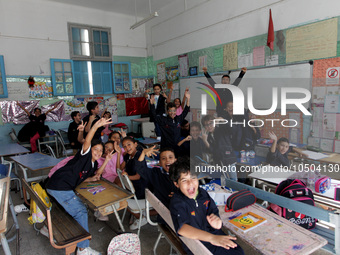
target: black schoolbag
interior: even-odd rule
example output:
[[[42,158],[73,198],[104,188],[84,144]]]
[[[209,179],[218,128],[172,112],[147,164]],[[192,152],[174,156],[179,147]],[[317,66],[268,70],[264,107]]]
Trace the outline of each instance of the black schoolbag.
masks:
[[[277,187],[275,191],[276,194],[304,203],[315,206],[313,192],[307,187],[305,183],[300,180],[296,179],[288,179],[281,182]],[[311,229],[315,228],[316,223],[316,219],[311,217],[274,204],[271,204],[269,208],[270,210],[292,222],[306,229]]]

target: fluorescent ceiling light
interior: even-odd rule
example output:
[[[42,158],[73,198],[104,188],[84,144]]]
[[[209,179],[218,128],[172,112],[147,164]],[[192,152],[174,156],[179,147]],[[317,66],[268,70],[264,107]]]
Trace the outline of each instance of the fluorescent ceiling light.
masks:
[[[158,13],[156,12],[152,14],[148,17],[146,18],[145,18],[142,20],[136,23],[130,27],[130,29],[134,29],[147,22],[155,17],[159,16],[158,15]]]

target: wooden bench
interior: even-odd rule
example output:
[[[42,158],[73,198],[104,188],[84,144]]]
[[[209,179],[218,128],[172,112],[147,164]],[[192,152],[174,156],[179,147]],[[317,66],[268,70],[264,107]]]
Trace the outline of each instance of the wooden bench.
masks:
[[[62,208],[56,203],[53,204],[51,209],[46,206],[40,198],[33,190],[29,184],[22,178],[22,183],[26,190],[30,195],[33,200],[37,203],[37,205],[46,217],[46,220],[43,222],[47,225],[49,234],[49,239],[52,246],[57,249],[65,249],[65,254],[68,255],[75,252],[77,244],[82,241],[89,239],[91,239],[91,235],[73,218]]]
[[[190,239],[185,237],[178,237],[175,230],[170,213],[169,209],[164,206],[158,199],[150,190],[146,189],[145,192],[147,217],[148,221],[151,225],[155,225],[155,223],[151,222],[149,212],[148,214],[150,205],[154,208],[167,224],[168,225],[157,224],[158,228],[161,233],[158,238],[155,244],[154,249],[154,254],[156,254],[156,249],[159,241],[162,235],[165,237],[173,249],[174,248],[178,254],[186,254],[182,246],[182,242],[190,249],[193,254],[208,255],[213,255],[199,240]]]

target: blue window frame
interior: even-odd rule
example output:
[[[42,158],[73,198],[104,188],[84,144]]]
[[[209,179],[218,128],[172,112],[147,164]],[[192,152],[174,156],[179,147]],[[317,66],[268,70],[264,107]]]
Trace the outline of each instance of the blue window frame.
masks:
[[[87,61],[74,61],[75,85],[76,91],[76,95],[85,95],[106,94],[112,94],[112,71],[111,62]]]
[[[121,93],[132,93],[131,71],[131,67],[129,62],[113,62],[112,68],[113,68],[114,93],[118,94]]]
[[[73,62],[72,60],[56,59],[50,59],[51,68],[52,80],[53,90],[53,94],[56,96],[62,96],[73,95],[75,94],[74,77],[74,71]]]
[[[5,68],[4,63],[4,59],[2,55],[0,55],[0,98],[7,98],[8,96],[7,86],[6,79]]]

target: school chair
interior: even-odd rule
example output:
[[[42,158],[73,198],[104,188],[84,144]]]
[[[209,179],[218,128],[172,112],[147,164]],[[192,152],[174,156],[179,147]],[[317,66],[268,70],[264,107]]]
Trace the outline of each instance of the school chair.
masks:
[[[128,204],[128,206],[124,211],[122,219],[123,223],[127,208],[132,214],[139,214],[138,230],[137,234],[139,237],[140,232],[141,224],[143,217],[143,211],[145,211],[146,207],[145,199],[140,199],[138,200],[135,194],[135,190],[132,183],[128,177],[128,175],[123,175],[121,170],[117,168],[117,173],[120,180],[122,184],[123,188],[129,191],[134,195],[133,199],[129,199],[127,200]]]
[[[62,157],[66,157],[74,155],[73,153],[73,149],[66,149],[65,145],[60,137],[58,137],[58,140],[61,145],[62,153],[61,152]]]
[[[124,129],[127,134],[128,130],[128,126],[124,123],[117,123],[113,125],[111,125],[111,129],[112,128]]]
[[[6,161],[4,164],[0,164],[0,175],[3,176],[10,176],[10,180],[16,182],[17,190],[21,190],[20,191],[21,198],[23,198],[23,194],[21,181],[19,177],[14,173],[11,172],[12,168],[12,162],[10,162]],[[6,166],[7,165],[9,166]]]
[[[24,147],[29,149],[31,148],[31,144],[28,142],[21,142],[19,141],[15,131],[12,127],[10,134],[9,132],[9,135],[10,137],[12,141],[13,141]]]
[[[50,147],[52,146],[50,146],[46,144],[47,145],[45,145],[49,153],[52,157],[56,158],[56,156],[52,148]]]

